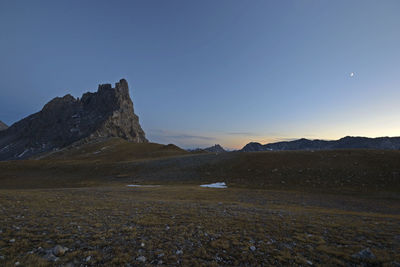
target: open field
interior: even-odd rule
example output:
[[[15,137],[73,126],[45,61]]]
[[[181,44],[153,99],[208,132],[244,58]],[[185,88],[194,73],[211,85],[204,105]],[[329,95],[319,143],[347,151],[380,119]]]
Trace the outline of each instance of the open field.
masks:
[[[210,153],[189,153],[173,145],[145,144],[135,144],[119,139],[113,139],[109,141],[68,148],[58,152],[41,156],[39,160],[31,160],[0,162],[0,188],[39,188],[99,186],[122,182],[132,183],[195,184],[219,181],[224,181],[235,187],[276,190],[296,190],[314,192],[349,194],[388,194],[398,198],[400,190],[400,151],[365,150],[308,151],[252,152],[246,153],[236,152],[216,154]]]
[[[145,144],[133,144],[116,139],[105,142],[73,147],[32,160],[0,162],[0,265],[13,266],[17,263],[23,266],[91,266],[95,265],[118,266],[154,265],[169,266],[263,266],[275,265],[327,266],[398,266],[400,260],[400,152],[366,150],[310,151],[203,154],[189,153],[171,145]],[[228,189],[199,188],[200,183],[227,182]],[[161,185],[156,187],[127,187],[126,184],[144,184]]]
[[[121,185],[117,186],[68,189],[1,190],[0,209],[1,230],[0,239],[0,265],[13,266],[18,261],[21,265],[32,266],[63,265],[69,266],[92,265],[145,265],[150,264],[192,266],[225,266],[240,265],[244,266],[275,265],[352,265],[359,264],[393,266],[400,261],[400,200],[331,195],[322,195],[296,192],[260,190],[235,188],[221,189],[201,188],[197,186],[164,186],[147,188],[131,188]],[[351,256],[367,247],[376,257],[362,259]],[[68,248],[65,253],[52,257],[48,252],[57,245]]]

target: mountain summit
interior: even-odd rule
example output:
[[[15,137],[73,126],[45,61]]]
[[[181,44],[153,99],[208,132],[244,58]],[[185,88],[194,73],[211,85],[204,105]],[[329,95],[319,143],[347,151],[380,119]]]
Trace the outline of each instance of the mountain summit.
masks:
[[[129,94],[128,82],[123,78],[113,87],[109,84],[100,84],[96,93],[89,92],[82,95],[81,99],[75,98],[69,94],[62,97],[56,97],[45,105],[42,110],[23,119],[17,122],[5,130],[0,132],[0,160],[21,159],[40,153],[49,151],[59,149],[80,140],[90,141],[98,138],[119,137],[137,143],[143,143],[148,142],[140,125],[138,116],[134,113],[133,104]]]

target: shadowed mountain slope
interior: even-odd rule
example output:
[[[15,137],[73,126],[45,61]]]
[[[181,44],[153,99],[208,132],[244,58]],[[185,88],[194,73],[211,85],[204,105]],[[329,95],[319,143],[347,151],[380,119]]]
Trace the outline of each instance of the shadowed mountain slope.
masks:
[[[0,131],[6,130],[8,127],[6,124],[1,121],[0,122]]]
[[[138,116],[134,114],[133,104],[130,98],[127,81],[123,79],[116,83],[114,88],[109,84],[99,85],[97,93],[85,93],[81,98],[76,99],[70,95],[55,98],[45,105],[42,110],[23,119],[15,123],[6,130],[0,132],[0,160],[24,159],[40,153],[59,149],[67,146],[79,140],[94,140],[98,138],[119,137],[137,143],[144,143],[148,142],[142,129],[139,123]]]

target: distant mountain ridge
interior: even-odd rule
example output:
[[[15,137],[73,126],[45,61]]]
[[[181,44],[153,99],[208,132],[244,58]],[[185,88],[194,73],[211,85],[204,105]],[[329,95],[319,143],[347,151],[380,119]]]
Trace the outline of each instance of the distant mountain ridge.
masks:
[[[0,131],[5,130],[9,127],[4,123],[1,121],[0,122]]]
[[[227,151],[221,146],[219,144],[215,144],[215,145],[204,149],[205,151],[215,153],[222,153]]]
[[[133,104],[129,94],[128,82],[122,78],[113,88],[111,84],[100,84],[96,93],[90,92],[83,94],[81,98],[75,98],[69,94],[62,97],[56,97],[45,105],[42,110],[23,119],[15,123],[7,129],[0,132],[0,160],[4,160],[23,159],[41,153],[56,150],[67,146],[78,141],[90,141],[99,138],[119,137],[135,143],[144,143],[148,142],[140,125],[138,116],[134,113]]]
[[[255,142],[249,143],[243,147],[240,151],[244,152],[263,151],[273,150],[277,151],[286,150],[322,150],[345,149],[375,149],[396,150],[400,149],[400,137],[380,137],[376,138],[360,137],[355,137],[347,136],[338,140],[310,140],[304,138],[292,141],[287,141],[265,144],[265,145]]]
[[[193,152],[202,153],[206,152],[213,153],[222,153],[227,152],[221,145],[217,144],[214,144],[216,145],[210,147],[204,148],[189,149],[186,151]]]

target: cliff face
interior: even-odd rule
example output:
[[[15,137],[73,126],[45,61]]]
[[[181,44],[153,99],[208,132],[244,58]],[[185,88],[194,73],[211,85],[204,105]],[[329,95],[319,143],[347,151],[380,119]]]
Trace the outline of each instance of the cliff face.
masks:
[[[62,148],[79,140],[89,141],[97,138],[120,137],[132,142],[141,143],[148,142],[140,125],[138,116],[134,114],[133,104],[129,95],[129,89],[126,80],[123,79],[116,83],[114,88],[109,84],[99,85],[97,93],[85,93],[81,98],[76,99],[70,95],[55,98],[46,104],[41,111],[29,116],[14,124],[7,129],[0,132],[0,160],[21,159],[40,153]]]
[[[0,131],[7,129],[8,127],[6,124],[1,121],[0,122]]]

